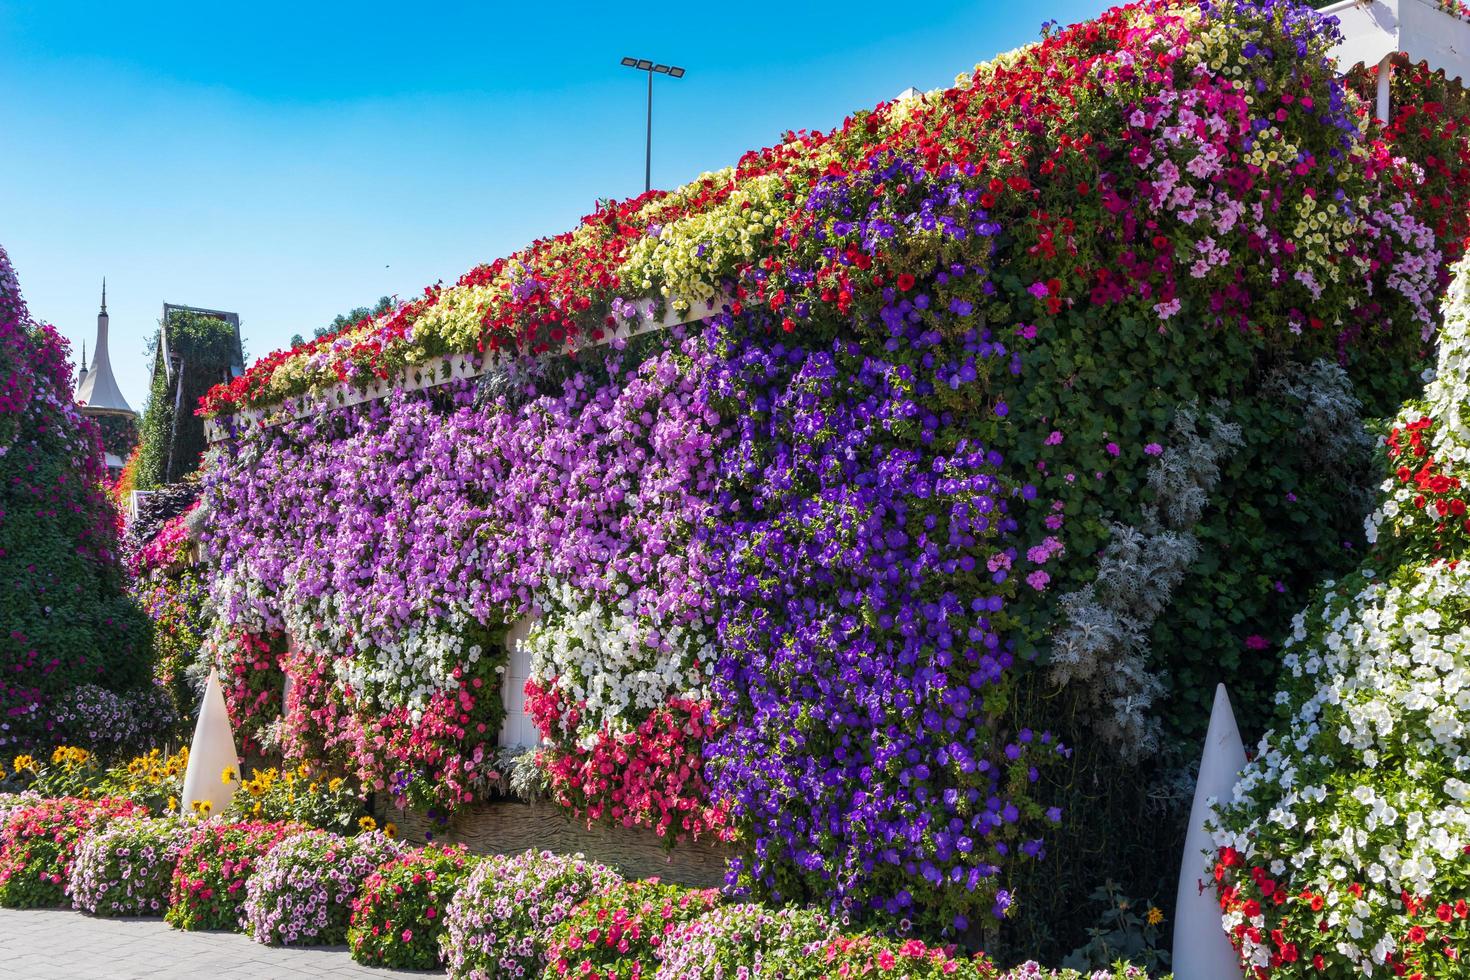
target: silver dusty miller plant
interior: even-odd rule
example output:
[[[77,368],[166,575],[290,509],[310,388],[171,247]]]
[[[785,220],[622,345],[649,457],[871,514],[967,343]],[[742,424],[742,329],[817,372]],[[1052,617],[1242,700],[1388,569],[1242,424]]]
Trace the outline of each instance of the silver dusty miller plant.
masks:
[[[1372,465],[1373,438],[1364,425],[1362,405],[1344,368],[1333,361],[1318,359],[1307,365],[1291,364],[1273,371],[1263,386],[1267,396],[1299,405],[1300,419],[1297,440],[1308,461],[1334,475],[1341,487],[1344,497],[1365,517],[1372,507],[1377,480]]]
[[[1095,580],[1060,599],[1062,623],[1055,632],[1048,677],[1057,685],[1080,684],[1094,732],[1129,762],[1154,754],[1160,747],[1160,722],[1148,713],[1152,704],[1164,691],[1163,680],[1148,668],[1148,633],[1200,551],[1191,529],[1196,526],[1220,477],[1219,462],[1242,444],[1241,428],[1220,418],[1228,406],[1221,403],[1207,417],[1207,432],[1200,435],[1197,408],[1192,404],[1179,408],[1170,426],[1169,445],[1157,456],[1146,478],[1156,503],[1144,509],[1140,525],[1111,524],[1111,538],[1099,556]]]

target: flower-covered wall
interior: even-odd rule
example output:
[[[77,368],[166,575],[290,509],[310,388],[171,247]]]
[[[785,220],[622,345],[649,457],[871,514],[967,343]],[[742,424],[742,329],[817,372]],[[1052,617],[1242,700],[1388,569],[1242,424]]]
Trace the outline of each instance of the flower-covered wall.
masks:
[[[1214,680],[1229,681],[1252,731],[1266,721],[1289,617],[1320,578],[1357,562],[1372,483],[1363,417],[1388,413],[1420,385],[1448,254],[1460,250],[1463,138],[1451,130],[1386,144],[1327,60],[1333,25],[1295,2],[1130,4],[982,65],[946,90],[856,113],[832,133],[801,132],[681,188],[603,207],[579,225],[343,333],[265,358],[201,405],[234,432],[205,475],[206,549],[232,710],[248,735],[293,757],[334,760],[395,797],[444,809],[501,792],[509,777],[498,746],[508,626],[533,616],[526,703],[546,741],[536,762],[554,798],[586,817],[733,842],[732,890],[815,902],[919,931],[967,935],[997,916],[1031,948],[1082,932],[1068,912],[1111,873],[1158,886],[1161,826],[1170,827],[1169,787],[1182,782]],[[446,353],[524,353],[484,377],[263,425],[230,414],[380,381]],[[691,326],[615,345],[598,344],[643,296],[685,312]],[[1141,799],[1164,800],[1164,816],[1128,809]],[[1128,859],[1100,861],[1099,839]]]

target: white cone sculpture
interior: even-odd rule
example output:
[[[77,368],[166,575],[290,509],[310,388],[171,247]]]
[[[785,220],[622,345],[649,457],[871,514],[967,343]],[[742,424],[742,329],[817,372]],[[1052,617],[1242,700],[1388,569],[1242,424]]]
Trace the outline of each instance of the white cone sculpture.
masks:
[[[1223,803],[1233,800],[1235,783],[1246,763],[1244,749],[1223,683],[1217,686],[1187,832],[1177,893],[1172,964],[1175,976],[1183,980],[1241,980],[1244,971],[1224,929],[1212,878],[1207,871],[1209,856],[1214,850],[1212,840],[1204,825],[1212,819],[1211,798]]]
[[[188,759],[181,799],[181,811],[186,815],[192,813],[196,801],[209,801],[211,813],[218,814],[228,808],[239,781],[225,782],[221,777],[226,768],[238,772],[238,759],[228,713],[216,671],[212,669],[205,690]]]

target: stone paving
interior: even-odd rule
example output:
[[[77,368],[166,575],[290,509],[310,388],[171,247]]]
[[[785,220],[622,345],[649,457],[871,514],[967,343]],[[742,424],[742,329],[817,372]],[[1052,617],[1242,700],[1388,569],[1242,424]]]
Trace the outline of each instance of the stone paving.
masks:
[[[443,977],[443,973],[427,973],[368,968],[351,961],[345,947],[285,949],[261,945],[240,934],[217,932],[181,932],[166,925],[161,919],[100,919],[65,910],[0,910],[0,978],[7,980],[140,980],[156,978],[181,978],[216,980],[302,980],[321,978],[363,980],[390,980],[407,977]]]

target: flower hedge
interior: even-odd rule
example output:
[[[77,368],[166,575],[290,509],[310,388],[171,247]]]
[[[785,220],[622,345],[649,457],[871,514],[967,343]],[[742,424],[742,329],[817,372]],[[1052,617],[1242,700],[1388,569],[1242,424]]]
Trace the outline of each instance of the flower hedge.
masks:
[[[441,941],[446,929],[446,909],[474,864],[462,848],[430,845],[387,861],[364,880],[354,902],[347,936],[353,959],[364,964],[405,969],[434,969],[439,965]]]
[[[754,980],[779,977],[788,980],[813,975],[816,958],[811,951],[823,948],[835,931],[834,924],[818,911],[795,908],[772,910],[749,904],[736,904],[715,909],[672,932],[660,952],[656,980],[733,980],[739,976]]]
[[[545,977],[573,977],[582,980],[635,980],[655,975],[658,955],[680,924],[698,918],[718,906],[719,896],[716,890],[692,890],[651,879],[618,884],[588,898],[554,928],[547,940]]]
[[[282,841],[307,829],[301,825],[282,823],[224,823],[206,820],[196,828],[180,852],[173,874],[168,908],[165,917],[171,925],[184,930],[244,929],[246,887],[265,856]]]
[[[540,976],[545,964],[545,942],[550,930],[566,918],[583,899],[616,885],[621,879],[615,871],[579,856],[567,857],[532,850],[514,856],[486,858],[477,865],[449,902],[441,944],[447,972],[456,980],[482,980]]]
[[[88,832],[117,818],[147,815],[146,809],[130,801],[105,798],[100,799],[52,798],[10,811],[0,829],[0,906],[15,908],[55,907],[66,904],[65,892],[80,842]]]
[[[247,882],[243,918],[244,929],[259,943],[281,945],[330,945],[346,943],[352,904],[364,882],[377,867],[403,854],[404,847],[377,830],[348,838],[319,829],[287,838],[269,851]]]
[[[262,361],[202,401],[209,416],[305,398],[320,414],[259,425],[238,418],[205,478],[206,551],[232,710],[248,733],[276,730],[292,759],[344,760],[367,787],[419,805],[458,806],[505,789],[495,755],[508,631],[530,617],[528,707],[548,744],[537,757],[555,799],[577,812],[678,837],[711,834],[738,842],[729,885],[754,897],[815,903],[837,916],[887,915],[902,928],[977,939],[983,916],[1025,925],[1024,887],[1070,909],[1099,882],[1086,860],[1050,882],[1036,866],[1048,851],[1116,837],[1120,851],[1161,852],[1153,824],[1089,806],[1084,787],[1167,784],[1202,731],[1208,693],[1222,673],[1240,698],[1248,731],[1265,723],[1291,615],[1318,581],[1359,561],[1369,448],[1361,423],[1415,393],[1464,207],[1464,136],[1450,126],[1414,126],[1406,108],[1380,133],[1328,61],[1334,23],[1288,0],[1145,1],[1063,29],[965,74],[951,88],[856,113],[831,133],[797,133],[683,187],[604,206],[580,224],[382,316]],[[332,387],[391,379],[442,354],[524,353],[482,377],[337,410],[323,402]],[[700,325],[594,349],[643,297]],[[1440,119],[1442,88],[1403,86],[1401,104]],[[287,704],[277,703],[284,670],[295,680]]]
[[[161,915],[168,907],[174,869],[180,854],[192,834],[192,829],[175,817],[116,819],[86,833],[77,848],[66,891],[74,908],[92,915],[114,917]]]

